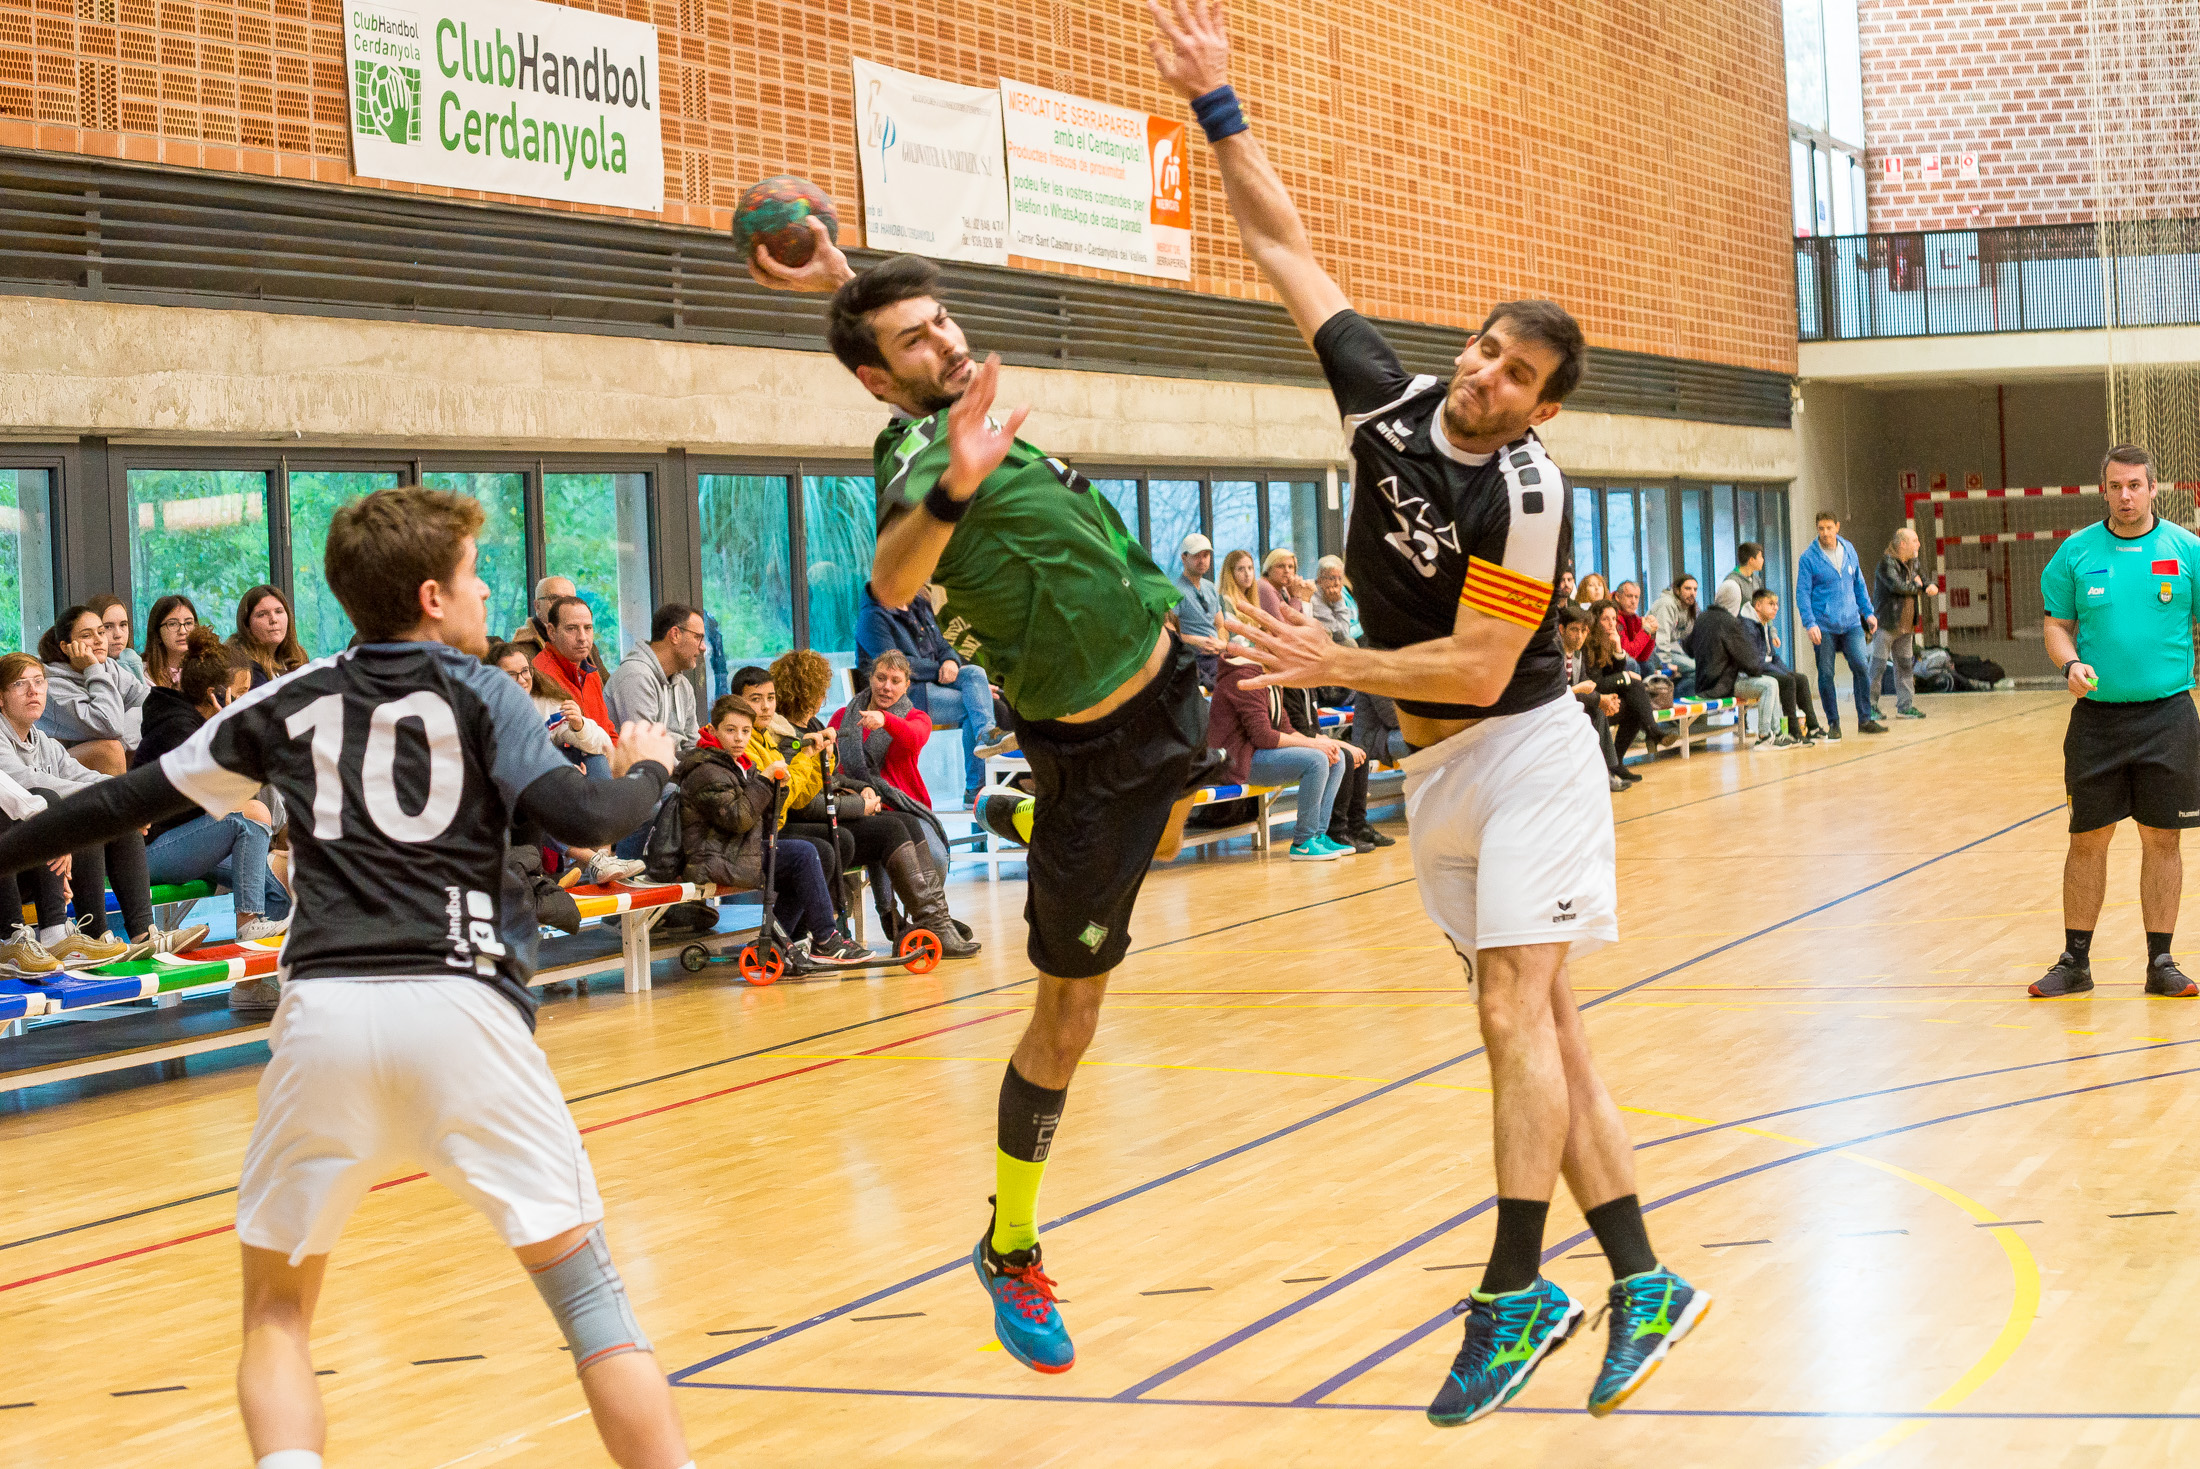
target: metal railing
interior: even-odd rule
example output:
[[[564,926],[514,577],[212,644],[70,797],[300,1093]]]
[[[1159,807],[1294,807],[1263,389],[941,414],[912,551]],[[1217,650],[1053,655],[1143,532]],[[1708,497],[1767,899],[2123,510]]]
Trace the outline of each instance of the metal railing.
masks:
[[[2117,326],[2134,327],[2200,323],[2200,218],[2184,217],[2121,225],[2119,250],[2105,275],[2095,226],[2084,224],[1801,238],[1794,241],[1799,339],[1805,342],[2049,330],[2101,329],[2113,315]]]

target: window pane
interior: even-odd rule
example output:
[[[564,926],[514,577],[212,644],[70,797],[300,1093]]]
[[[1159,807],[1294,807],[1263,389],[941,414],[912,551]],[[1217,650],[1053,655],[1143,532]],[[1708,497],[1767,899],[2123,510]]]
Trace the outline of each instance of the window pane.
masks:
[[[52,622],[55,614],[51,512],[51,472],[43,469],[0,469],[0,638],[5,638],[9,649],[32,649]]]
[[[1599,551],[1598,491],[1592,487],[1576,486],[1574,490],[1573,530],[1574,534],[1574,572],[1577,588],[1580,581],[1591,573],[1599,571],[1602,561]]]
[[[1739,540],[1735,533],[1734,491],[1732,485],[1714,485],[1711,490],[1713,527],[1712,554],[1721,576],[1737,566],[1736,550]]]
[[[1176,550],[1186,535],[1200,528],[1200,482],[1191,480],[1151,480],[1147,484],[1148,505],[1151,521],[1149,548],[1157,564],[1173,573],[1182,568]],[[1215,565],[1218,571],[1222,558],[1219,535]]]
[[[402,480],[396,472],[294,471],[289,475],[292,574],[296,632],[301,645],[313,656],[331,655],[347,646],[355,629],[325,582],[325,541],[334,512],[345,503],[373,490],[394,487]],[[500,625],[492,609],[489,624],[493,634]]]
[[[1674,579],[1667,519],[1669,491],[1661,485],[1641,489],[1643,533],[1643,573],[1645,580],[1643,600],[1645,607],[1667,588]]]
[[[1717,583],[1728,568],[1718,565],[1708,553],[1705,541],[1703,491],[1699,489],[1685,489],[1681,492],[1682,570],[1699,578],[1699,604],[1708,606]]]
[[[1768,489],[1759,492],[1762,504],[1761,525],[1767,561],[1764,573],[1765,584],[1781,594],[1783,609],[1790,610],[1790,582],[1787,574],[1792,567],[1788,526],[1788,498],[1786,490]]]
[[[527,575],[525,491],[527,478],[523,472],[429,472],[423,476],[426,487],[468,494],[482,506],[485,521],[477,539],[477,571],[489,585],[488,622],[492,638],[520,630],[529,616],[532,594]],[[296,487],[300,477],[294,474],[292,521],[297,525]],[[303,574],[294,563],[294,576],[303,587]]]
[[[1214,523],[1211,535],[1215,550],[1215,566],[1218,574],[1224,557],[1232,550],[1243,549],[1253,552],[1257,561],[1266,552],[1259,531],[1258,516],[1259,484],[1251,481],[1214,481],[1211,486]]]
[[[635,640],[646,641],[652,606],[648,556],[648,475],[644,473],[549,473],[544,475],[545,572],[573,580],[577,594],[588,603],[594,620],[598,657],[608,674]]]
[[[1756,496],[1752,490],[1740,489],[1736,491],[1736,540],[1763,543],[1763,538],[1759,533]]]
[[[873,476],[804,476],[802,485],[803,519],[807,552],[808,646],[828,656],[836,667],[853,667],[862,590],[868,580],[876,539],[876,494]]]
[[[143,629],[152,603],[170,592],[189,596],[201,621],[226,636],[234,630],[236,608],[246,590],[269,579],[270,559],[266,514],[268,475],[261,471],[132,469],[128,476],[134,626]]]
[[[1273,481],[1267,483],[1268,526],[1267,549],[1282,547],[1290,548],[1297,557],[1301,576],[1312,579],[1320,557],[1318,509],[1321,485],[1313,482]]]
[[[1612,489],[1605,492],[1607,521],[1606,534],[1607,565],[1606,580],[1608,589],[1615,589],[1623,580],[1640,580],[1633,491],[1623,489]]]
[[[711,655],[711,689],[724,692],[733,667],[767,663],[793,647],[791,545],[786,476],[706,475],[698,476],[704,612],[717,624],[726,667],[719,669],[717,654]]]
[[[1138,500],[1138,481],[1134,479],[1093,480],[1093,486],[1116,510],[1132,538],[1141,538],[1145,530],[1141,524]]]

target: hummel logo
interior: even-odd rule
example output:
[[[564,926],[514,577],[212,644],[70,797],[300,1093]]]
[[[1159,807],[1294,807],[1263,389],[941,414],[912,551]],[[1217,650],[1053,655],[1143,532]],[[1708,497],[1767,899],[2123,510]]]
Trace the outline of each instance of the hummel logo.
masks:
[[[2200,811],[2180,811],[2178,814],[2180,819],[2184,819],[2196,817],[2200,817]]]

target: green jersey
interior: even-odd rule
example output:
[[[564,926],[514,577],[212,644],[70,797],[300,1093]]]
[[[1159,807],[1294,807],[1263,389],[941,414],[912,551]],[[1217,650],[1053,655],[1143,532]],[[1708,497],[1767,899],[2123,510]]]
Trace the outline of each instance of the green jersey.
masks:
[[[2042,574],[2042,601],[2047,616],[2076,622],[2075,640],[2079,658],[2095,670],[2099,686],[2088,697],[2100,702],[2119,703],[2160,700],[2194,687],[2193,619],[2200,602],[2200,537],[2160,516],[2145,535],[2125,539],[2114,534],[2104,520],[2065,538]]]
[[[985,480],[943,550],[934,576],[948,591],[941,632],[961,657],[975,660],[1001,685],[1009,704],[1023,720],[1051,720],[1091,707],[1133,677],[1143,666],[1180,594],[1108,503],[1078,472],[1018,439],[1002,464]],[[949,467],[946,411],[921,419],[898,418],[883,431],[874,447],[879,529],[898,514],[915,510]]]

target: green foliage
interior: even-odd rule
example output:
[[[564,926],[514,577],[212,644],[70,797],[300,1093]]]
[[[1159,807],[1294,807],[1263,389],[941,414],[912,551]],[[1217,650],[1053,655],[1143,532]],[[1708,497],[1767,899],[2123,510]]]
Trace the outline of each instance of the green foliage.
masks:
[[[31,648],[53,620],[52,536],[50,508],[50,471],[38,469],[0,470],[0,631],[1,651]]]
[[[181,593],[191,598],[203,622],[225,635],[234,630],[236,607],[246,589],[268,580],[267,474],[263,471],[142,469],[128,472],[132,588],[135,626],[143,630],[152,603],[164,594]]]
[[[876,491],[873,476],[804,476],[802,488],[804,527],[808,561],[805,576],[809,601],[808,641],[811,648],[829,655],[853,655],[862,591],[867,582],[876,542]]]
[[[705,611],[718,622],[729,666],[766,664],[793,646],[791,562],[787,480],[784,476],[702,475],[698,483]]]
[[[396,487],[401,477],[390,472],[295,471],[289,477],[293,598],[298,640],[311,656],[324,656],[346,648],[355,630],[325,579],[325,541],[334,513],[349,501],[377,489]]]
[[[628,639],[646,640],[652,604],[648,573],[647,520],[648,475],[636,473],[551,473],[544,475],[545,565],[548,574],[570,578],[593,614],[598,655],[608,674],[629,646]]]
[[[519,628],[527,619],[532,590],[528,583],[526,551],[525,475],[517,472],[431,472],[422,477],[425,486],[469,495],[482,505],[485,521],[477,539],[477,571],[491,588],[487,618],[491,638],[501,637]],[[293,525],[298,523],[294,489]]]

